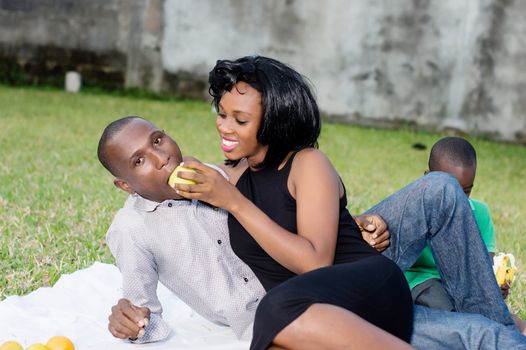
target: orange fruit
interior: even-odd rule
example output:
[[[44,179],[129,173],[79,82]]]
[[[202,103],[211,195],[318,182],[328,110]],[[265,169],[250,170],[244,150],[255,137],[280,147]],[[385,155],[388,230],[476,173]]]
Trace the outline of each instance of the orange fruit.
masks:
[[[48,350],[50,349],[46,346],[40,343],[36,343],[28,347],[26,350]]]
[[[70,339],[64,336],[54,336],[48,340],[47,344],[46,344],[49,349],[50,350],[73,350],[75,349],[73,344]]]
[[[18,342],[12,341],[7,341],[0,346],[0,350],[23,350],[23,348]]]

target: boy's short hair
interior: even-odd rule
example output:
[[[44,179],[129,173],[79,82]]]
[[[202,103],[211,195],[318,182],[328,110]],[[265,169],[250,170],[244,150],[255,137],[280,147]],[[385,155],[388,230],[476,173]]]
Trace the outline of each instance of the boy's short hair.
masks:
[[[436,142],[432,147],[430,154],[428,165],[431,171],[437,169],[444,160],[451,165],[462,167],[476,167],[477,162],[476,157],[476,152],[473,146],[465,139],[458,137],[445,137]]]
[[[97,150],[98,158],[100,162],[113,176],[118,177],[117,172],[107,154],[106,146],[110,140],[130,122],[135,119],[144,119],[137,116],[127,116],[114,121],[107,125],[102,134],[99,141]]]

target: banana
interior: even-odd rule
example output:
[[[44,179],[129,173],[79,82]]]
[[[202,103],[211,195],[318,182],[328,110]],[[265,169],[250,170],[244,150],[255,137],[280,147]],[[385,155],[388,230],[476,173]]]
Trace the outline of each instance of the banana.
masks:
[[[505,278],[507,283],[510,285],[514,278],[515,273],[517,270],[518,269],[514,266],[511,266],[513,267],[507,269],[506,272],[506,276]]]
[[[506,269],[508,258],[509,260],[508,256],[503,256],[503,257],[500,263],[497,268],[496,275],[497,282],[499,286],[501,286],[505,283],[506,277]]]
[[[494,270],[496,277],[498,285],[501,286],[505,284],[511,285],[518,267],[515,266],[515,260],[514,256],[510,253],[500,253],[494,257]]]

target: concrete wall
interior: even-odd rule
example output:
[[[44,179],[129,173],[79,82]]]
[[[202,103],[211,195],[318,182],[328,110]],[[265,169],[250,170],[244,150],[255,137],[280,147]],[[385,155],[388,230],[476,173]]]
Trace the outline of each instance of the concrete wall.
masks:
[[[78,68],[87,78],[98,73],[99,69],[94,67],[104,66],[109,80],[124,81],[124,75],[118,73],[118,67],[125,65],[126,57],[119,48],[119,25],[118,16],[120,3],[116,0],[100,1],[79,0],[75,1],[31,0],[0,0],[0,73],[4,75],[3,80],[12,81],[24,80],[24,82],[45,82],[62,79],[64,70]]]
[[[526,143],[526,66],[526,24],[522,19],[526,14],[526,2],[505,0],[446,0],[440,1],[418,0],[333,0],[321,2],[317,0],[270,0],[264,1],[220,0],[165,0],[165,27],[162,49],[163,66],[170,72],[191,72],[204,78],[217,58],[232,58],[255,53],[272,56],[289,63],[313,81],[322,111],[335,120],[371,125],[392,126],[410,124],[430,129],[451,128],[474,134],[483,134],[495,138]]]
[[[85,84],[116,88],[124,86],[129,87],[144,87],[159,91],[162,69],[160,55],[160,40],[162,36],[163,4],[161,0],[0,0],[0,80],[15,83],[60,83],[66,70],[76,70],[81,73]]]
[[[207,97],[206,75],[217,59],[237,57],[255,53],[274,57],[290,64],[311,79],[316,88],[321,110],[334,120],[370,125],[393,126],[409,124],[428,129],[451,128],[473,134],[484,134],[496,139],[526,143],[526,21],[526,2],[517,0],[389,0],[268,0],[262,1],[230,0],[0,0],[0,68],[6,57],[20,61],[20,53],[45,52],[30,57],[48,56],[47,49],[51,48],[65,56],[80,53],[67,64],[77,69],[84,67],[105,67],[96,74],[114,73],[112,81],[128,87],[144,87],[157,91],[175,91],[193,97]],[[91,57],[91,64],[79,64],[83,57]]]

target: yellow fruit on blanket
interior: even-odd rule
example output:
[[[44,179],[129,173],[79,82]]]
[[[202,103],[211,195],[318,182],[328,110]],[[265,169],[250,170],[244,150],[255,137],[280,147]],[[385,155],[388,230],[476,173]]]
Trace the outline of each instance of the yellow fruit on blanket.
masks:
[[[26,350],[51,350],[48,347],[40,343],[36,343],[28,347]]]
[[[194,172],[195,174],[195,170],[193,169],[182,166],[177,166],[172,173],[169,178],[168,183],[171,187],[174,187],[176,183],[177,184],[196,184],[196,182],[191,180],[184,179],[177,177],[177,173],[180,171],[190,172]]]
[[[7,341],[0,346],[0,350],[23,350],[23,348],[18,342],[12,341]]]
[[[51,338],[50,338],[46,345],[50,350],[74,350],[75,348],[71,340],[64,336],[55,336]]]

